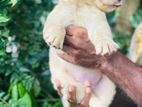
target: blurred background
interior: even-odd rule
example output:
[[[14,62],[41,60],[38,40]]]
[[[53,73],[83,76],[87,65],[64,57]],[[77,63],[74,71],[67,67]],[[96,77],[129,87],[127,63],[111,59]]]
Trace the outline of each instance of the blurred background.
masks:
[[[51,84],[50,80],[50,76],[48,64],[48,47],[45,43],[42,38],[42,31],[45,20],[49,12],[53,9],[54,5],[59,1],[55,0],[0,0],[0,107],[62,107],[60,100],[57,94],[54,90]],[[115,41],[119,44],[120,50],[123,54],[127,56],[132,57],[136,56],[134,52],[135,52],[135,46],[141,50],[142,44],[133,46],[130,49],[130,43],[138,44],[136,43],[142,43],[142,29],[135,31],[140,24],[142,20],[142,1],[138,0],[123,0],[123,6],[115,12],[107,14],[108,19],[112,29]],[[128,98],[126,96],[119,88],[112,105],[114,107],[135,107],[135,104]],[[139,35],[139,41],[131,41],[132,35]],[[140,54],[142,58],[142,55],[139,51],[139,56]],[[136,59],[139,60],[140,56]],[[139,65],[138,61],[135,60]]]

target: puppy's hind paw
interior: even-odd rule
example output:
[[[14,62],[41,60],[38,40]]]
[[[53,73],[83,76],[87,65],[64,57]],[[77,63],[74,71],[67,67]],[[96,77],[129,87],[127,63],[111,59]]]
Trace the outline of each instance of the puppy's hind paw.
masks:
[[[116,51],[117,51],[118,47],[118,45],[112,40],[102,40],[95,43],[96,54],[99,55],[100,54],[101,55],[110,54]]]

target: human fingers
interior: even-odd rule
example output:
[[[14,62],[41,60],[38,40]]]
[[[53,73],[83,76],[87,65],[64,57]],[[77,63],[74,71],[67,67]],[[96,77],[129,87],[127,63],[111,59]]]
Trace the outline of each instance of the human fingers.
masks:
[[[66,53],[62,53],[64,54],[59,54],[57,55],[68,62],[75,64],[77,64],[75,59],[77,59],[75,57]]]
[[[65,57],[69,58],[69,60],[75,60],[76,56],[77,58],[80,53],[80,50],[78,50],[72,47],[66,45],[66,46],[63,47],[63,52],[62,53],[58,52],[58,54],[57,52],[58,56],[62,57],[64,60],[64,56]]]
[[[66,36],[65,40],[64,45],[67,45],[72,47],[76,49],[83,49],[87,50],[88,49],[90,50],[90,47],[93,51],[92,46],[94,49],[94,47],[89,40],[90,39],[83,39],[79,38],[76,36],[77,37],[73,36]],[[87,48],[87,49],[86,49],[86,48]]]
[[[88,38],[88,34],[87,29],[86,29],[82,27],[73,25],[69,25],[66,29],[66,33],[68,36],[72,36],[76,38],[77,37],[78,37],[82,39],[87,39]]]
[[[79,105],[81,106],[79,107],[89,107],[89,103],[91,98],[92,93],[92,89],[89,85],[86,89],[84,98],[82,100]]]
[[[79,65],[88,67],[92,67],[96,66],[97,62],[97,61],[99,58],[99,57],[93,54],[91,54],[85,51],[86,52],[76,49],[75,49],[69,46],[64,46],[63,51],[65,52],[61,53],[58,53],[58,56],[67,61],[71,63]],[[95,57],[97,58],[94,58]]]
[[[56,80],[57,90],[58,95],[61,97],[64,96],[62,94],[62,90],[61,81],[60,80]]]
[[[68,100],[70,104],[75,105],[77,104],[76,93],[76,87],[74,86],[69,86],[68,93]]]

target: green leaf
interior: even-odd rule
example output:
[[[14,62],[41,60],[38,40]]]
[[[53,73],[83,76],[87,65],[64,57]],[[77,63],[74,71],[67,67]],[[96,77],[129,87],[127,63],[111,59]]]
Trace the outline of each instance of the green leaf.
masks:
[[[4,23],[9,21],[11,19],[7,16],[2,14],[0,14],[0,23]]]
[[[34,94],[36,97],[39,95],[41,90],[40,83],[38,80],[35,80],[33,84],[33,88]]]
[[[131,19],[129,19],[131,23],[134,28],[138,28],[137,27],[142,21],[142,10],[137,11],[132,17],[129,18]]]
[[[20,99],[22,96],[23,98],[24,93],[25,95],[25,90],[22,84],[20,83],[18,83],[18,90]]]
[[[10,97],[9,93],[8,95],[7,93],[3,98],[3,100],[7,101]]]
[[[2,56],[6,55],[5,51],[4,50],[0,50],[0,56]]]
[[[62,103],[60,102],[56,102],[54,106],[55,107],[61,107],[62,105]]]
[[[29,69],[25,67],[22,67],[18,70],[21,72],[30,72],[30,70]]]
[[[12,7],[16,5],[18,1],[19,0],[11,0],[10,2],[12,5]]]
[[[4,104],[0,102],[0,107],[7,107],[3,105]]]
[[[3,9],[4,8],[9,4],[9,0],[0,0],[0,9]]]
[[[32,107],[32,101],[30,95],[28,93],[24,93],[26,94],[21,98],[18,100],[18,103],[19,107]]]
[[[12,89],[12,97],[14,100],[18,100],[18,90],[17,85],[14,85]]]
[[[10,107],[17,107],[18,105],[18,104],[17,100],[13,99],[10,99],[9,102]]]

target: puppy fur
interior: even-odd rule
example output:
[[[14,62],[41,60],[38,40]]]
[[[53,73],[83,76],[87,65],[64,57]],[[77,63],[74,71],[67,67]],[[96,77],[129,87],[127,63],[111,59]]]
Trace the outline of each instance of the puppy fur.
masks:
[[[68,25],[72,24],[86,28],[88,32],[89,38],[94,45],[94,46],[96,50],[96,54],[100,54],[102,55],[107,54],[111,54],[112,52],[117,50],[117,44],[113,41],[112,37],[112,33],[107,21],[106,17],[105,12],[109,12],[114,10],[118,7],[119,3],[117,0],[60,0],[56,7],[53,10],[49,15],[45,24],[45,26],[43,32],[43,37],[46,42],[46,43],[50,45],[50,51],[49,62],[51,74],[51,80],[53,84],[55,89],[57,90],[56,80],[60,80],[62,84],[63,89],[62,90],[63,95],[62,100],[64,107],[70,107],[70,105],[68,101],[67,102],[68,86],[72,85],[76,86],[77,90],[77,101],[80,102],[84,96],[85,92],[85,88],[88,82],[90,82],[93,89],[93,91],[91,99],[89,105],[89,107],[108,107],[112,101],[115,94],[115,86],[114,84],[108,77],[101,73],[101,71],[97,69],[95,69],[83,67],[67,62],[59,57],[58,57],[57,53],[62,49],[65,36],[66,32],[65,29]]]

